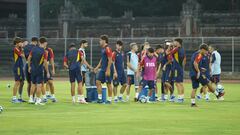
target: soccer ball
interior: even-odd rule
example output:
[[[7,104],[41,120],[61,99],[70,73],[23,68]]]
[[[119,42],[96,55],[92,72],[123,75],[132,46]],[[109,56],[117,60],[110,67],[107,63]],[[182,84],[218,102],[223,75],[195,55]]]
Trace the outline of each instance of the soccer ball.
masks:
[[[140,102],[142,103],[146,103],[147,101],[147,100],[146,96],[142,95],[139,99]]]
[[[218,84],[216,88],[216,91],[219,93],[224,93],[224,87],[220,84]]]
[[[3,107],[1,105],[0,107],[0,113],[4,112],[3,111]]]
[[[9,84],[7,84],[7,88],[10,88],[12,86]]]

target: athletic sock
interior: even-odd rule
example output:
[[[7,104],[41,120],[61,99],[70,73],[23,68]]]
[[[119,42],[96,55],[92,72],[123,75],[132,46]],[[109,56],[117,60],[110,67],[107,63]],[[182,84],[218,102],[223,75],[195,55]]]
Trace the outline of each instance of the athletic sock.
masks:
[[[84,95],[80,95],[80,100],[84,100]]]
[[[209,98],[209,92],[207,92],[205,96],[206,99]]]
[[[50,92],[48,91],[46,91],[46,95],[50,95]]]
[[[52,94],[52,98],[55,98],[55,96],[56,95]]]
[[[102,94],[98,94],[98,99],[102,100]]]
[[[43,99],[46,99],[46,95],[43,95]]]
[[[217,97],[219,94],[216,90],[214,93]]]
[[[135,97],[136,98],[138,98],[139,94],[140,93],[136,92]]]
[[[128,101],[130,97],[129,96],[128,94],[126,97],[127,102]]]
[[[168,99],[168,95],[165,94],[164,97],[165,101],[166,100]]]
[[[38,98],[37,96],[36,101],[37,103],[41,103],[41,98]]]
[[[18,98],[15,96],[12,97],[13,101],[14,100]]]
[[[78,95],[77,97],[77,101],[83,100],[82,99],[82,95]]]
[[[72,100],[75,101],[75,96],[72,96]]]
[[[112,101],[112,97],[108,97],[108,101]]]
[[[114,100],[117,100],[119,98],[116,96],[115,95]]]
[[[22,99],[22,95],[19,95],[19,99]]]
[[[195,99],[191,99],[191,103],[194,104],[195,104]]]

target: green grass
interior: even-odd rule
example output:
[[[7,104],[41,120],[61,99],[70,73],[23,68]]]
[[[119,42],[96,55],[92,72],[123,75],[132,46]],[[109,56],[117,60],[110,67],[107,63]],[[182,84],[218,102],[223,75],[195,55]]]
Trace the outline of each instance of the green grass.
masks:
[[[44,106],[36,106],[25,103],[19,104],[10,104],[12,89],[6,88],[7,83],[13,84],[13,81],[0,81],[0,103],[4,108],[4,112],[0,114],[0,135],[41,135],[45,134],[50,135],[57,135],[61,134],[72,135],[76,134],[83,135],[119,135],[117,134],[126,135],[175,135],[223,135],[227,134],[232,135],[240,135],[240,84],[224,84],[226,92],[225,101],[219,102],[211,100],[211,102],[197,101],[199,108],[191,108],[189,96],[191,84],[185,83],[186,93],[186,102],[182,104],[165,102],[167,103],[146,104],[134,103],[135,102],[106,105],[93,104],[83,105],[75,105],[71,104],[71,99],[69,87],[69,83],[64,81],[59,81],[55,82],[56,91],[56,95],[59,101],[58,103],[49,103]]]

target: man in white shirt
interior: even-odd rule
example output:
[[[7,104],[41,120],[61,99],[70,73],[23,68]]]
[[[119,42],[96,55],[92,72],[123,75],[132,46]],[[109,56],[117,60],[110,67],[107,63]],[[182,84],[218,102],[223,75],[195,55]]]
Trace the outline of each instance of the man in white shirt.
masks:
[[[81,40],[80,45],[79,51],[83,54],[83,57],[86,62],[86,64],[82,63],[81,68],[82,75],[83,79],[82,84],[84,87],[85,79],[85,75],[87,71],[89,71],[87,67],[91,67],[86,60],[86,54],[85,50],[88,46],[88,42],[85,40]]]
[[[216,85],[220,82],[221,66],[221,56],[219,52],[212,46],[209,46],[209,51],[211,54],[211,59],[210,63],[211,71],[211,79],[212,83],[215,83]]]
[[[139,62],[138,55],[135,53],[138,51],[138,47],[136,43],[132,43],[130,44],[131,52],[130,50],[127,54],[127,86],[126,90],[127,92],[126,101],[129,101],[130,95],[130,91],[131,85],[135,84],[135,90],[137,87],[135,83],[136,83],[136,75],[138,68],[138,60]]]

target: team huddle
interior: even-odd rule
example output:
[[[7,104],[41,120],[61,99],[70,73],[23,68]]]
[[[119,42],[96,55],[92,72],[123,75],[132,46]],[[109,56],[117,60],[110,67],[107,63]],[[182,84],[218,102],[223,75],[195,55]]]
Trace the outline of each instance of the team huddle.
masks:
[[[54,88],[52,75],[56,74],[55,73],[54,56],[53,50],[51,48],[47,47],[47,42],[46,38],[42,37],[39,40],[37,37],[33,37],[30,44],[24,45],[24,43],[22,39],[18,37],[14,39],[14,44],[15,46],[13,50],[13,56],[14,62],[13,71],[15,79],[15,83],[13,89],[13,94],[12,103],[27,102],[22,99],[22,94],[25,76],[28,84],[27,89],[29,99],[28,103],[34,103],[37,105],[42,105],[48,101],[48,99],[52,99],[52,103],[57,101],[54,94]],[[24,67],[23,59],[27,60],[26,61],[26,63]],[[18,91],[19,93],[19,98],[16,97]],[[50,93],[49,91],[50,88]],[[47,89],[47,94],[46,92]],[[42,99],[41,97],[42,94]]]
[[[115,103],[120,102],[126,102],[130,101],[131,86],[133,85],[135,89],[135,93],[134,102],[141,102],[143,97],[141,94],[144,88],[148,89],[146,96],[144,96],[146,103],[151,103],[152,95],[154,94],[154,101],[164,101],[177,102],[181,103],[184,102],[184,87],[183,83],[184,79],[184,69],[186,62],[186,56],[185,51],[182,45],[183,41],[179,38],[172,40],[167,40],[162,44],[157,45],[156,48],[152,48],[148,42],[145,42],[142,46],[141,51],[138,51],[138,47],[137,43],[130,43],[130,51],[125,54],[123,50],[124,43],[119,39],[116,43],[116,49],[113,51],[108,44],[109,42],[107,35],[102,35],[99,40],[99,42],[101,49],[101,58],[98,64],[95,68],[88,64],[85,50],[88,46],[87,40],[82,40],[79,45],[80,49],[73,43],[69,45],[68,50],[63,59],[63,64],[69,73],[69,80],[71,84],[71,94],[73,103],[87,104],[84,94],[83,87],[87,72],[93,72],[97,75],[96,80],[96,84],[98,95],[97,103],[111,104],[113,100]],[[17,37],[14,40],[15,49],[13,50],[14,64],[13,70],[15,78],[15,84],[13,88],[13,94],[12,103],[26,102],[22,98],[22,92],[25,76],[28,83],[28,88],[29,103],[34,103],[37,105],[43,105],[50,100],[53,102],[57,102],[54,92],[53,78],[51,77],[55,74],[54,57],[53,50],[47,46],[47,39],[43,37],[39,38],[33,37],[30,44],[24,45],[22,39]],[[224,91],[220,91],[216,90],[220,82],[221,66],[221,56],[214,47],[206,44],[201,44],[196,52],[194,52],[191,58],[189,75],[192,83],[191,104],[192,107],[196,107],[195,97],[201,99],[204,93],[206,101],[210,100],[209,96],[209,92],[213,93],[218,100],[223,100]],[[103,100],[102,89],[102,84],[106,82],[108,97],[106,101]],[[157,97],[160,93],[157,86],[158,80],[157,78],[161,78],[161,97]],[[176,86],[178,93],[177,99],[174,95],[174,86]],[[200,83],[202,85],[200,93],[196,95],[196,93]],[[75,93],[75,83],[77,80],[77,97]],[[121,85],[120,91],[118,95],[118,86]],[[25,65],[23,63],[23,58],[27,61]],[[126,99],[123,98],[126,90]],[[19,94],[19,98],[17,98],[17,91]],[[125,67],[127,67],[127,72],[125,72]]]

